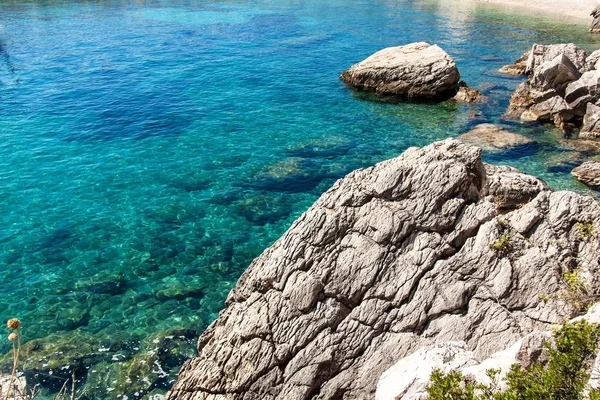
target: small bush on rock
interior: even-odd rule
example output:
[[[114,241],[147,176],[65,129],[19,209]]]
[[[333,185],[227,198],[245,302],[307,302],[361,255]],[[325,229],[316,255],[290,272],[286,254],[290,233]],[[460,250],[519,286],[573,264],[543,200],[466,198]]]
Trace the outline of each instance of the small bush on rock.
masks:
[[[584,321],[566,324],[553,333],[555,345],[545,344],[548,351],[548,362],[544,365],[537,363],[523,370],[519,364],[514,364],[504,379],[505,390],[498,389],[496,378],[499,372],[494,369],[487,372],[493,383],[491,386],[470,382],[460,371],[453,371],[446,373],[436,369],[432,374],[430,383],[426,389],[429,400],[540,400],[544,399],[553,400],[600,400],[600,391],[589,387],[588,382],[590,375],[591,362],[595,355],[600,335],[600,327],[595,324],[590,324]]]

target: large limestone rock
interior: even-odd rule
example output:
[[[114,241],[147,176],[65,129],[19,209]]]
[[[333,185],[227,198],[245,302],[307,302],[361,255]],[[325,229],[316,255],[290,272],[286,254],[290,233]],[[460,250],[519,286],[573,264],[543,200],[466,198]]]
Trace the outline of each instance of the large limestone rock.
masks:
[[[529,54],[527,62],[526,71],[527,74],[532,74],[539,66],[556,58],[557,56],[564,55],[570,60],[579,71],[584,72],[586,68],[586,59],[587,55],[585,51],[579,48],[574,43],[569,43],[565,44],[556,44],[548,45],[534,44]]]
[[[579,79],[581,75],[577,68],[565,54],[561,53],[554,58],[540,65],[540,66],[533,70],[531,79],[532,85],[542,91],[553,90],[560,91],[565,84]]]
[[[228,297],[226,308],[198,340],[198,356],[185,364],[167,399],[187,400],[194,399],[373,399],[379,376],[399,360],[422,347],[452,341],[460,341],[479,360],[508,347],[528,332],[538,329],[544,330],[572,315],[571,309],[557,302],[544,303],[538,295],[560,291],[562,267],[575,264],[594,279],[600,279],[594,243],[582,242],[574,224],[586,220],[600,227],[600,206],[594,199],[569,192],[550,192],[543,182],[514,170],[485,169],[479,148],[451,139],[419,149],[411,148],[401,156],[352,173],[340,180],[294,223],[286,233],[250,265]],[[496,202],[497,196],[504,202],[521,203],[512,210],[502,209]],[[513,186],[524,188],[530,195],[522,199]]]
[[[479,124],[471,130],[459,136],[458,139],[470,144],[472,144],[487,150],[496,151],[524,145],[533,144],[535,141],[525,136],[508,131],[498,126],[491,124]]]
[[[600,139],[600,107],[592,103],[587,103],[586,113],[583,119],[583,125],[579,137],[583,139]]]
[[[398,47],[392,47],[381,50],[343,72],[340,77],[344,82],[351,86],[383,94],[395,95],[412,99],[440,99],[452,97],[457,91],[460,78],[459,72],[453,59],[438,46],[421,42]]]
[[[588,186],[596,188],[600,188],[600,162],[596,161],[589,161],[572,170],[572,174],[576,179]]]
[[[572,82],[567,86],[564,98],[565,100],[572,109],[579,111],[582,116],[585,112],[587,103],[592,102],[597,102],[600,98],[600,70],[593,70],[585,73],[576,81]]]

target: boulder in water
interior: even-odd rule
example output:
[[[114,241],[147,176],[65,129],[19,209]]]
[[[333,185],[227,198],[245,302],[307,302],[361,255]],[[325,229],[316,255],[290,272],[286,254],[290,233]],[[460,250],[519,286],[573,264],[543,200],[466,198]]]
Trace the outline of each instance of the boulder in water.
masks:
[[[460,78],[459,72],[453,59],[437,45],[432,45],[422,42],[402,46],[387,48],[379,51],[343,72],[340,77],[346,84],[357,88],[375,92],[380,94],[393,95],[410,99],[447,99],[456,94]]]
[[[588,186],[596,188],[600,188],[600,162],[596,161],[590,161],[583,164],[576,168],[572,171],[572,175],[578,180],[584,184]]]

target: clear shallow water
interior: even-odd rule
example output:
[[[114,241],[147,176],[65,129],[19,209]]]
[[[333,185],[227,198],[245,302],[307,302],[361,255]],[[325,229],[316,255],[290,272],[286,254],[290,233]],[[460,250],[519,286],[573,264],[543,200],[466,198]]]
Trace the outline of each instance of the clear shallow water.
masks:
[[[500,122],[539,141],[524,150],[485,155],[489,162],[510,164],[546,179],[555,189],[587,190],[569,177],[569,168],[583,156],[558,143],[559,133],[549,127],[527,127],[499,120],[518,81],[493,72],[516,58],[534,42],[574,41],[590,50],[600,46],[597,38],[588,35],[584,25],[554,25],[480,7],[473,9],[441,5],[436,2],[322,0],[256,2],[216,1],[204,3],[167,1],[39,2],[3,1],[0,5],[0,211],[0,319],[17,316],[23,320],[25,339],[41,338],[54,343],[86,341],[95,345],[78,353],[95,352],[79,364],[85,368],[119,377],[126,361],[147,350],[143,343],[171,328],[191,328],[180,348],[183,355],[193,355],[194,337],[216,317],[230,288],[250,261],[277,238],[335,180],[350,171],[397,155],[408,147],[456,136],[480,122]],[[348,90],[338,79],[339,72],[381,48],[416,41],[438,43],[456,59],[464,80],[490,97],[491,102],[473,107],[451,104],[387,104]],[[91,398],[116,398],[118,391],[102,392],[113,382],[81,381]],[[175,377],[180,361],[163,366],[166,374],[153,385],[161,391]]]

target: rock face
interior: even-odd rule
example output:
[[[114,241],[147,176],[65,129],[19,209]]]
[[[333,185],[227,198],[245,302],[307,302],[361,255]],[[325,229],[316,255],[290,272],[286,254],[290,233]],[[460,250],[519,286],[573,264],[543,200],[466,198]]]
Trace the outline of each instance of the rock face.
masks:
[[[587,103],[586,113],[583,119],[583,125],[579,137],[583,139],[600,139],[600,107],[599,107],[592,103]]]
[[[545,46],[535,44],[529,53],[525,70],[529,80],[519,85],[511,99],[506,115],[526,121],[553,122],[562,130],[566,132],[580,125],[588,103],[597,103],[600,99],[600,72],[595,69],[600,56],[600,52],[594,52],[588,57],[584,51],[578,48],[573,44],[560,44]]]
[[[572,174],[575,178],[586,185],[591,187],[600,188],[600,162],[594,161],[590,161],[585,163],[574,169],[573,168]]]
[[[481,149],[450,139],[420,149],[412,147],[399,157],[350,174],[339,181],[290,227],[288,231],[249,266],[227,298],[227,307],[198,340],[199,356],[187,362],[166,399],[373,399],[379,376],[396,362],[421,347],[457,340],[479,360],[503,349],[534,329],[545,329],[571,315],[570,308],[555,302],[544,303],[538,295],[560,290],[562,267],[576,265],[597,281],[600,277],[594,243],[583,242],[573,225],[582,220],[600,227],[600,206],[594,199],[567,192],[550,192],[542,181],[512,169],[486,168],[481,159]],[[496,200],[503,204],[519,204],[513,210],[499,207]]]
[[[426,388],[433,369],[440,369],[446,373],[453,370],[459,370],[467,379],[488,385],[492,383],[485,371],[492,369],[500,370],[499,379],[499,387],[505,389],[503,379],[513,364],[519,364],[522,368],[526,368],[535,363],[547,361],[547,350],[545,346],[546,341],[553,344],[554,340],[550,331],[535,331],[520,339],[509,347],[492,355],[488,358],[482,361],[477,360],[474,354],[467,349],[464,342],[448,342],[422,348],[410,355],[400,360],[383,374],[378,383],[376,395],[376,400],[421,400],[426,394]],[[574,322],[584,319],[590,323],[600,323],[600,304],[596,304],[583,316],[575,318],[570,322]],[[600,358],[600,354],[593,365],[590,383],[592,387],[597,388]]]
[[[460,75],[453,59],[437,45],[420,42],[398,47],[392,47],[381,50],[343,72],[340,77],[347,85],[381,94],[393,95],[413,99],[446,99],[455,95],[458,88]]]
[[[492,124],[482,124],[478,125],[470,131],[459,136],[458,139],[467,143],[475,145],[487,150],[501,150],[513,147],[536,143],[532,140],[522,135],[510,132]]]

